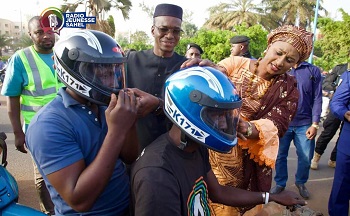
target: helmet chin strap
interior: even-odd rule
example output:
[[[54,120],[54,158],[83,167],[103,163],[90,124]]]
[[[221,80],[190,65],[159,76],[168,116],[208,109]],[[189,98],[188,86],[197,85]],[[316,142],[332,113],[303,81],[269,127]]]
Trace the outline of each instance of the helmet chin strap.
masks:
[[[186,133],[182,131],[181,132],[181,136],[180,145],[177,147],[180,148],[182,150],[186,147],[188,143],[186,137]]]

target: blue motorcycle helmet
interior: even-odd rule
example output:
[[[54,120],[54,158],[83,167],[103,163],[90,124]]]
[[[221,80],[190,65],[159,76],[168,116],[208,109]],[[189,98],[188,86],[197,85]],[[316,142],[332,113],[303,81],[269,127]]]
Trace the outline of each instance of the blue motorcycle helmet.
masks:
[[[240,115],[240,110],[242,101],[234,85],[225,74],[215,69],[210,67],[193,66],[179,71],[170,76],[165,83],[165,89],[164,112],[171,121],[181,129],[182,133],[181,144],[183,149],[186,145],[186,141],[183,140],[184,135],[210,149],[220,152],[229,152],[237,143],[237,126]]]

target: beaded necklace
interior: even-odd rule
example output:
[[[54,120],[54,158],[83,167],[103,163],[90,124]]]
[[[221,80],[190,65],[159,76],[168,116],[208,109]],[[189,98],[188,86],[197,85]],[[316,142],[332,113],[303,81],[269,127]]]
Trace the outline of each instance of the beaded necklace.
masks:
[[[252,87],[254,82],[253,82],[255,77],[257,77],[257,70],[260,62],[262,58],[259,58],[254,64],[254,70],[250,77],[249,83],[248,83],[246,91],[246,95],[250,98],[254,100],[259,100],[264,96],[271,85],[274,79],[270,80],[270,81],[269,85],[265,86],[265,87],[261,93],[258,92],[258,89],[257,90],[258,97],[253,97],[252,91]],[[256,88],[258,88],[258,87],[258,83],[257,82]]]

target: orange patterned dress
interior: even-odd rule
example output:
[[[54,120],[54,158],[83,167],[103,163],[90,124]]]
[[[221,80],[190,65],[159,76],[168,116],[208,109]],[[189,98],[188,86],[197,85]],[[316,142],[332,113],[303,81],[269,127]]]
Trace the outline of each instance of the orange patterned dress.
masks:
[[[219,65],[225,68],[230,79],[232,80],[241,96],[243,102],[241,110],[241,118],[254,123],[259,133],[259,140],[250,140],[244,141],[239,139],[238,144],[229,153],[221,153],[210,150],[209,152],[212,169],[220,184],[251,190],[250,183],[245,182],[244,177],[243,155],[249,152],[250,156],[256,163],[272,168],[274,167],[278,151],[279,138],[286,130],[288,125],[295,113],[297,107],[298,97],[295,80],[288,75],[284,74],[274,80],[268,81],[261,78],[249,71],[250,59],[246,58],[232,56],[221,61]],[[254,215],[261,210],[262,205],[242,208],[238,208],[215,203],[211,203],[212,214],[219,216]],[[266,174],[272,179],[272,174],[271,170],[266,170]],[[258,113],[264,113],[260,119]],[[258,96],[266,93],[262,98]],[[252,91],[247,91],[248,86]]]

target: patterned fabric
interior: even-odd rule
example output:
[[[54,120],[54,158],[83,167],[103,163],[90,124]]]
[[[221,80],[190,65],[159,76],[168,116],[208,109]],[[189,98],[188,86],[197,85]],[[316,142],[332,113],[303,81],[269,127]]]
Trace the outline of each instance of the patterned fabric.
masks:
[[[209,150],[210,161],[213,171],[221,185],[227,185],[248,190],[258,190],[259,186],[258,179],[265,178],[265,182],[270,179],[270,185],[272,181],[272,168],[274,167],[278,151],[278,140],[286,131],[288,127],[288,123],[293,117],[297,109],[298,97],[298,91],[296,87],[296,82],[294,78],[286,74],[280,75],[272,81],[267,81],[259,77],[254,75],[253,82],[251,86],[251,95],[247,94],[247,84],[250,83],[252,73],[249,71],[250,59],[234,56],[232,56],[221,61],[219,65],[225,68],[229,77],[235,85],[242,98],[241,118],[253,122],[259,132],[260,139],[243,141],[239,139],[238,144],[228,153],[220,153]],[[237,208],[211,202],[211,206],[213,215],[228,215],[232,216],[244,214],[245,215],[256,215],[257,211],[261,209],[261,205],[255,207]],[[246,157],[247,152],[249,157],[256,162],[258,174],[249,179],[245,179],[245,165],[243,162],[248,158]],[[260,100],[258,96],[268,88],[268,91]]]
[[[296,48],[300,56],[299,62],[306,60],[309,56],[312,50],[313,44],[313,33],[308,32],[304,29],[300,27],[289,25],[285,25],[277,28],[272,31],[271,32],[268,36],[268,46],[277,41],[281,41],[286,42],[290,44],[295,48]]]

